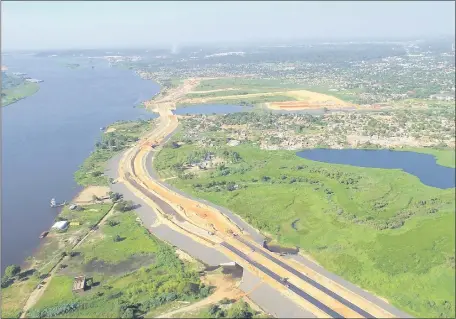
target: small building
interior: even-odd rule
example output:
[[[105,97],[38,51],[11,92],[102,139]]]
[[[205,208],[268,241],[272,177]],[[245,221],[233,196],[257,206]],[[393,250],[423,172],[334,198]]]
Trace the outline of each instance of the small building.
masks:
[[[67,229],[69,225],[68,221],[59,221],[55,223],[52,227],[54,229],[61,230],[59,231],[65,230]]]
[[[70,211],[71,210],[75,210],[77,207],[77,205],[73,204],[69,206]]]
[[[79,293],[84,291],[85,290],[85,286],[86,280],[85,276],[77,276],[79,277],[75,277],[74,280],[72,290],[75,293]]]
[[[240,144],[240,141],[236,140],[230,140],[227,144],[227,145],[235,147],[233,146],[236,146]]]

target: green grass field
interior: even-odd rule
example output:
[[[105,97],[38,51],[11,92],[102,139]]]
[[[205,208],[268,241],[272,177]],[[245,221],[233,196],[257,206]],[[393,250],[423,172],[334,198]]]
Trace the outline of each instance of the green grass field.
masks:
[[[85,206],[85,211],[72,211],[65,207],[59,215],[59,217],[73,221],[79,221],[81,225],[77,226],[70,226],[66,232],[61,232],[51,231],[49,235],[44,239],[42,244],[33,256],[33,266],[34,273],[29,275],[26,280],[22,281],[15,280],[13,284],[8,287],[2,289],[2,315],[6,318],[18,318],[23,307],[28,297],[40,281],[39,276],[47,274],[57,263],[60,259],[63,252],[67,252],[71,249],[72,245],[68,240],[77,237],[81,238],[89,232],[90,226],[95,224],[109,211],[112,206],[111,204],[95,204]]]
[[[3,107],[9,105],[22,99],[32,95],[38,91],[39,89],[39,83],[25,82],[14,87],[7,89],[2,90],[2,105]]]
[[[220,157],[224,151],[237,152],[241,160],[236,162],[225,161],[225,167],[207,171],[186,179],[172,179],[168,182],[192,195],[205,199],[234,211],[255,227],[284,245],[295,245],[316,259],[322,266],[352,282],[387,299],[397,307],[415,316],[454,317],[455,271],[455,189],[442,190],[423,185],[418,178],[399,170],[375,169],[320,163],[300,158],[290,151],[264,151],[248,145],[227,148],[223,145],[216,148],[197,150],[196,146],[189,144],[176,149],[164,148],[158,155],[155,164],[158,171],[174,169],[189,159],[210,150]],[[229,185],[238,185],[238,189],[234,189]]]
[[[79,317],[104,318],[127,317],[143,315],[155,309],[178,300],[189,301],[194,301],[209,295],[210,289],[201,283],[195,267],[179,260],[172,247],[162,242],[145,230],[136,220],[136,215],[133,211],[125,213],[115,213],[110,219],[118,222],[116,226],[102,225],[92,238],[81,245],[78,250],[79,255],[71,258],[67,263],[67,267],[61,270],[52,278],[48,288],[38,302],[28,313],[28,317],[58,317],[75,318]],[[72,294],[73,277],[79,274],[83,274],[92,280],[95,284],[81,294]],[[123,239],[117,242],[113,241],[113,235],[118,235]],[[138,256],[144,257],[141,264],[134,263]]]
[[[1,289],[2,298],[1,303],[1,312],[2,318],[19,318],[21,314],[23,306],[24,306],[29,296],[38,284],[40,280],[36,276],[32,276],[27,280],[22,282],[16,283],[6,288]]]

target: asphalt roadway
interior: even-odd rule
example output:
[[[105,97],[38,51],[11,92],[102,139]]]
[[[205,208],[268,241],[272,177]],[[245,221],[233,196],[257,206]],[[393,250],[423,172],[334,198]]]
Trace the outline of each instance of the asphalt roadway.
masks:
[[[112,191],[122,194],[124,199],[133,201],[138,206],[135,210],[146,228],[158,238],[180,249],[209,266],[218,266],[222,263],[231,262],[231,260],[220,252],[213,248],[206,246],[163,224],[154,227],[157,222],[157,212],[141,199],[134,194],[122,183],[110,184]],[[273,315],[279,318],[316,318],[313,314],[307,311],[279,292],[267,283],[264,282],[250,294],[249,298],[261,307],[264,311]],[[124,153],[117,155],[108,161],[105,173],[108,177],[115,179],[119,178],[118,173],[119,162]],[[251,282],[261,282],[261,279],[250,272],[244,271],[242,281],[240,287],[241,290],[247,293],[252,289]]]
[[[153,228],[153,232],[160,238],[178,247],[208,265],[215,266],[230,260],[215,249],[200,244],[183,234],[175,231],[164,224]],[[157,173],[153,169],[153,159],[156,151],[151,151],[146,157],[142,164],[150,177],[163,186],[183,196],[219,210],[245,232],[249,233],[256,243],[262,245],[264,238],[261,234],[235,214],[224,208],[191,196],[159,180]],[[298,255],[292,257],[296,260],[317,272],[327,277],[383,308],[398,317],[411,317],[396,309],[387,303],[337,276],[328,272],[306,258]],[[354,311],[368,318],[372,318],[372,315],[313,280],[265,252],[257,249],[262,255],[333,298]],[[156,212],[140,199],[138,198],[123,184],[114,184],[111,189],[123,194],[125,198],[139,204],[138,214],[146,225],[153,225],[157,218]],[[341,315],[292,284],[288,283],[288,288],[320,309],[333,317],[342,317]],[[151,199],[167,214],[171,214],[180,217],[171,206],[143,187],[132,180],[128,181]],[[283,284],[280,276],[258,263],[252,260],[246,255],[231,245],[223,243],[225,247],[236,253],[269,276]],[[120,154],[110,161],[106,174],[115,179],[119,176],[117,171],[120,157],[124,154]],[[288,317],[292,314],[274,311],[264,297],[255,301],[265,310],[279,317]],[[305,311],[297,317],[314,317],[310,312]],[[269,286],[275,294],[290,300]],[[169,139],[175,131],[166,136],[162,143]],[[257,296],[259,291],[268,289],[259,288],[254,291]],[[252,248],[252,244],[241,241]],[[300,311],[304,310],[293,303]],[[263,282],[262,287],[267,287],[268,285]],[[152,227],[146,226],[150,231]]]
[[[286,255],[286,258],[293,259],[302,264],[308,267],[317,273],[328,278],[348,290],[362,297],[366,300],[384,309],[393,315],[398,318],[413,318],[412,316],[396,308],[390,304],[352,283],[347,281],[341,277],[328,271],[311,260],[301,255]],[[153,167],[153,159],[156,151],[151,151],[147,156],[145,162],[146,167],[145,171],[158,183],[167,188],[183,196],[219,210],[237,225],[250,235],[256,243],[262,245],[265,237],[238,216],[227,209],[204,200],[193,197],[167,183],[161,181],[157,173]],[[319,284],[290,267],[279,260],[275,259],[279,262],[278,264],[291,272],[315,287],[321,290],[348,307],[362,315],[368,318],[373,318],[373,316],[367,312],[323,286]],[[163,144],[175,134],[177,130],[167,135],[163,141]],[[268,254],[262,254],[270,259]]]

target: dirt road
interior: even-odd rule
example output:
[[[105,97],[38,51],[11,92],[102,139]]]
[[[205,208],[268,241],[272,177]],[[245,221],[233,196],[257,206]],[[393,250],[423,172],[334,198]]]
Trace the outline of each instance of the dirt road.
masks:
[[[21,318],[26,318],[25,316],[28,310],[32,308],[38,301],[41,297],[48,286],[51,280],[55,274],[58,270],[63,261],[67,260],[70,256],[67,256],[60,259],[52,269],[48,276],[45,280],[44,284],[38,285],[29,297],[22,310]],[[86,239],[90,235],[95,231],[96,231],[96,227],[92,229],[71,248],[71,252],[72,251],[81,245]],[[114,211],[114,207],[110,208],[112,209],[94,226],[98,226],[104,224],[107,219],[112,215]]]

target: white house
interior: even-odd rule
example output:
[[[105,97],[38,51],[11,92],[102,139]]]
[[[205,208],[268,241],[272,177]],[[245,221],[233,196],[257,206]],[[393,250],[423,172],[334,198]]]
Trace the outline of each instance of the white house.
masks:
[[[55,223],[52,227],[54,229],[60,230],[64,230],[68,228],[69,224],[68,221],[59,221]]]

